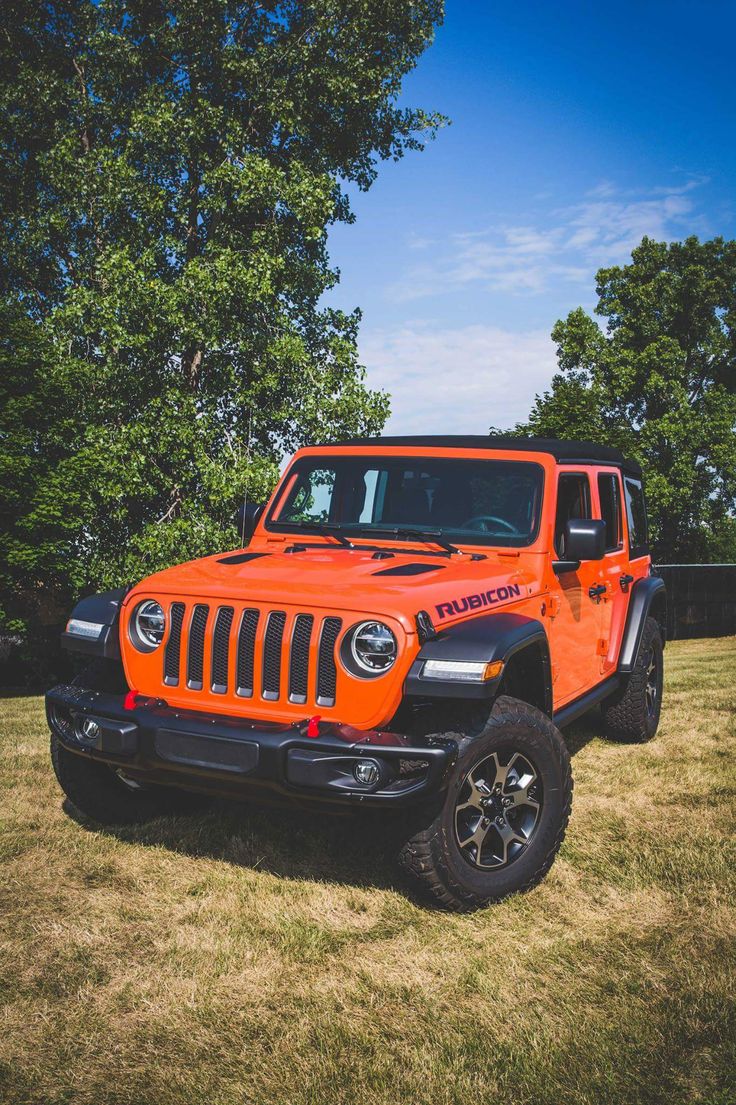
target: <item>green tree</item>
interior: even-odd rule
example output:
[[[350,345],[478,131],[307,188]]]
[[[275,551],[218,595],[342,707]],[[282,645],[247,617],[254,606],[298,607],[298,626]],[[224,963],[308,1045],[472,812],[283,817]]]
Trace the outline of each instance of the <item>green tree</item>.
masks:
[[[442,0],[73,0],[69,3],[9,1],[0,38],[0,146],[4,168],[0,184],[0,296],[3,326],[0,434],[2,626],[19,629],[36,618],[57,619],[76,592],[129,582],[165,564],[212,551],[237,540],[232,518],[245,490],[258,499],[272,487],[283,454],[304,443],[380,430],[388,413],[387,398],[366,388],[355,348],[359,316],[323,306],[322,296],[338,281],[325,249],[329,225],[352,220],[347,187],[369,188],[381,159],[399,158],[442,123],[441,117],[397,106],[401,82],[430,42],[442,14]]]
[[[633,251],[631,263],[598,271],[596,313],[608,320],[605,331],[579,307],[553,328],[560,369],[549,392],[537,397],[527,423],[516,431],[558,438],[579,438],[617,446],[640,461],[644,470],[655,556],[662,562],[736,560],[736,242],[718,238],[704,243],[693,236],[682,242],[658,243],[647,238]]]

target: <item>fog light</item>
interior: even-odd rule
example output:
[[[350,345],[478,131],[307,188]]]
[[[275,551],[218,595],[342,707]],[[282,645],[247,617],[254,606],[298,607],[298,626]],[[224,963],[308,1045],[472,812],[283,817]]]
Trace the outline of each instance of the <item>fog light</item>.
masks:
[[[374,760],[367,759],[356,762],[353,768],[353,773],[357,782],[363,785],[372,786],[376,784],[380,777],[380,765]]]
[[[100,733],[100,725],[91,718],[83,718],[81,722],[77,726],[77,730],[79,738],[86,741],[91,742],[96,741]]]

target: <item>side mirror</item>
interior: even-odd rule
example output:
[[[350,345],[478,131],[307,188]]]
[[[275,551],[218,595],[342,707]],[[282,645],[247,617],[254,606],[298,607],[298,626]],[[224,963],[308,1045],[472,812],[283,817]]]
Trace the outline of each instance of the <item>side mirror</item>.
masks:
[[[567,561],[593,561],[603,559],[605,555],[606,535],[606,526],[604,521],[599,519],[571,519],[566,522],[564,556]]]
[[[265,504],[261,504],[248,501],[239,507],[236,518],[236,524],[241,540],[244,542],[252,536],[254,531],[263,512]]]

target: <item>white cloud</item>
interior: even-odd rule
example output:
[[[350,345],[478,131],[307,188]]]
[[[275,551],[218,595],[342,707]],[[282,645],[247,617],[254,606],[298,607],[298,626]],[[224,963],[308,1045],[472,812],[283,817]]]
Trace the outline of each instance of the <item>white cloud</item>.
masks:
[[[618,191],[612,183],[605,180],[576,203],[547,213],[542,227],[529,222],[455,233],[443,242],[420,240],[426,257],[431,245],[435,256],[413,266],[386,292],[391,299],[409,301],[477,285],[494,292],[530,295],[545,293],[553,284],[590,285],[598,267],[627,262],[633,248],[646,235],[664,241],[703,229],[691,193],[706,181],[692,178],[680,186],[651,189],[641,194]]]
[[[490,425],[508,427],[527,416],[536,393],[547,387],[556,368],[554,345],[546,331],[519,333],[484,325],[472,325],[460,328],[436,328],[426,323],[410,323],[396,330],[363,334],[360,344],[361,361],[368,367],[368,385],[388,391],[391,396],[392,414],[386,429],[388,433],[487,433]]]

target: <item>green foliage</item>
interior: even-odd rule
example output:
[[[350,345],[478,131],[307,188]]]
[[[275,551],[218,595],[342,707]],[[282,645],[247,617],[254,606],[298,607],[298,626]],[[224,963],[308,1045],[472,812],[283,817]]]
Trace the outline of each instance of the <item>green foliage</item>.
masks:
[[[443,119],[396,106],[402,79],[426,48],[442,15],[442,0],[264,0],[260,4],[219,0],[28,2],[10,0],[0,49],[0,96],[2,303],[0,461],[2,623],[7,627],[60,616],[75,593],[133,581],[159,567],[236,543],[233,515],[244,492],[259,499],[273,486],[282,456],[302,443],[379,431],[388,412],[387,397],[366,389],[355,349],[359,316],[321,307],[321,296],[338,281],[325,249],[328,227],[352,219],[345,186],[369,187],[380,159],[400,157]]]
[[[549,437],[580,438],[617,446],[640,461],[644,469],[655,558],[665,562],[736,560],[736,315],[736,242],[717,239],[702,243],[695,237],[668,245],[645,238],[633,252],[631,264],[597,272],[597,314],[607,319],[606,333],[580,308],[555,325],[552,336],[557,345],[559,369],[549,392],[537,398],[527,423],[516,430]]]

